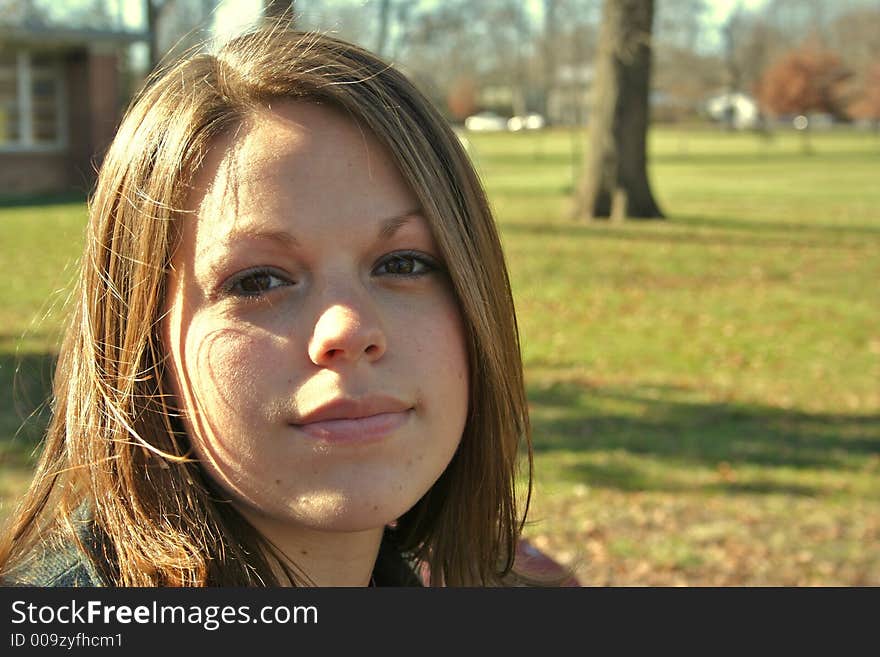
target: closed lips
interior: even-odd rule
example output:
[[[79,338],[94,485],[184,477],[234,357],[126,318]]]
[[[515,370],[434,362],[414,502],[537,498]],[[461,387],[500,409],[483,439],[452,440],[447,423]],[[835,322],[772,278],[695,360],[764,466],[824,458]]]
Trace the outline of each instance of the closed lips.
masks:
[[[355,441],[385,437],[408,421],[412,406],[398,399],[375,397],[361,400],[339,400],[323,406],[293,422],[295,426],[308,435],[316,438],[334,441]]]

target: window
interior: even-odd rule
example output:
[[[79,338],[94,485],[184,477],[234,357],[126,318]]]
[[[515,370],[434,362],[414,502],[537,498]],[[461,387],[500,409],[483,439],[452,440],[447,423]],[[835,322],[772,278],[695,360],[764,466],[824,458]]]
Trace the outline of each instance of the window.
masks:
[[[50,150],[64,146],[66,141],[65,129],[64,80],[61,61],[58,57],[26,51],[6,51],[0,51],[0,151],[17,151]]]
[[[14,54],[6,53],[0,53],[0,146],[20,141],[17,92],[18,86],[16,58]]]

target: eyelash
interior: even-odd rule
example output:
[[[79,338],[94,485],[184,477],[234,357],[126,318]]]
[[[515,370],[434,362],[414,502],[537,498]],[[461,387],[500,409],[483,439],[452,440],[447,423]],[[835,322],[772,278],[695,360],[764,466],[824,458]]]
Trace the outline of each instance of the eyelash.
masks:
[[[278,287],[296,284],[283,273],[276,269],[268,267],[257,267],[240,272],[229,279],[221,286],[220,290],[221,296],[230,296],[245,299],[258,299],[264,296],[268,292]],[[263,275],[272,277],[277,280],[282,281],[284,285],[277,285],[271,288],[254,293],[247,292],[235,288],[239,287],[246,281]]]
[[[378,268],[394,260],[410,260],[424,268],[425,270],[417,273],[401,274],[388,273],[387,275],[397,278],[418,278],[432,273],[441,269],[440,265],[433,259],[420,252],[414,251],[397,251],[389,254],[383,257],[373,271],[375,272]]]
[[[230,296],[247,300],[258,300],[276,288],[297,284],[285,274],[279,270],[269,267],[257,267],[240,272],[229,279],[221,286],[220,291],[221,296]],[[423,271],[408,273],[388,273],[384,275],[399,279],[411,279],[420,278],[441,270],[441,266],[433,259],[419,252],[413,251],[397,251],[382,257],[372,271],[374,274],[380,268],[395,260],[413,261],[414,266],[421,266]],[[251,293],[236,289],[246,281],[262,275],[269,276],[283,283],[258,292]]]

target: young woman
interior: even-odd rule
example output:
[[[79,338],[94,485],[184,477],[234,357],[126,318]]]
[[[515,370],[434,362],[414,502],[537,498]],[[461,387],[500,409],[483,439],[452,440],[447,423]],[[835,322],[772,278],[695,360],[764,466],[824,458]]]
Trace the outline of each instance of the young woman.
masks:
[[[460,143],[441,116],[399,72],[358,47],[324,36],[266,28],[234,40],[214,55],[191,56],[157,75],[133,103],[103,164],[94,196],[74,311],[61,349],[55,378],[53,416],[36,477],[0,547],[0,572],[7,583],[128,586],[359,585],[500,585],[524,581],[513,564],[531,489],[531,447],[515,316],[502,251],[484,193]],[[518,464],[527,468],[524,505],[519,509],[515,483]]]

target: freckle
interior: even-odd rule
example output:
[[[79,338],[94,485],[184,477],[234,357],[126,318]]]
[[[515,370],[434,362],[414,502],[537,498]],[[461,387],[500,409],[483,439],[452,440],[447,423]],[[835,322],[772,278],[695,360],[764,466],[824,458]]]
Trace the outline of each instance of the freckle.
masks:
[[[300,554],[304,556],[307,556],[308,554],[307,550],[300,550]]]
[[[373,506],[373,511],[378,511],[379,507],[376,505]]]
[[[281,480],[280,479],[276,479],[275,481],[276,485],[280,485],[281,484]]]
[[[412,459],[407,459],[406,464],[407,467],[411,467],[413,464],[413,463]]]
[[[399,493],[401,490],[402,492],[402,485],[398,485],[397,489]]]

